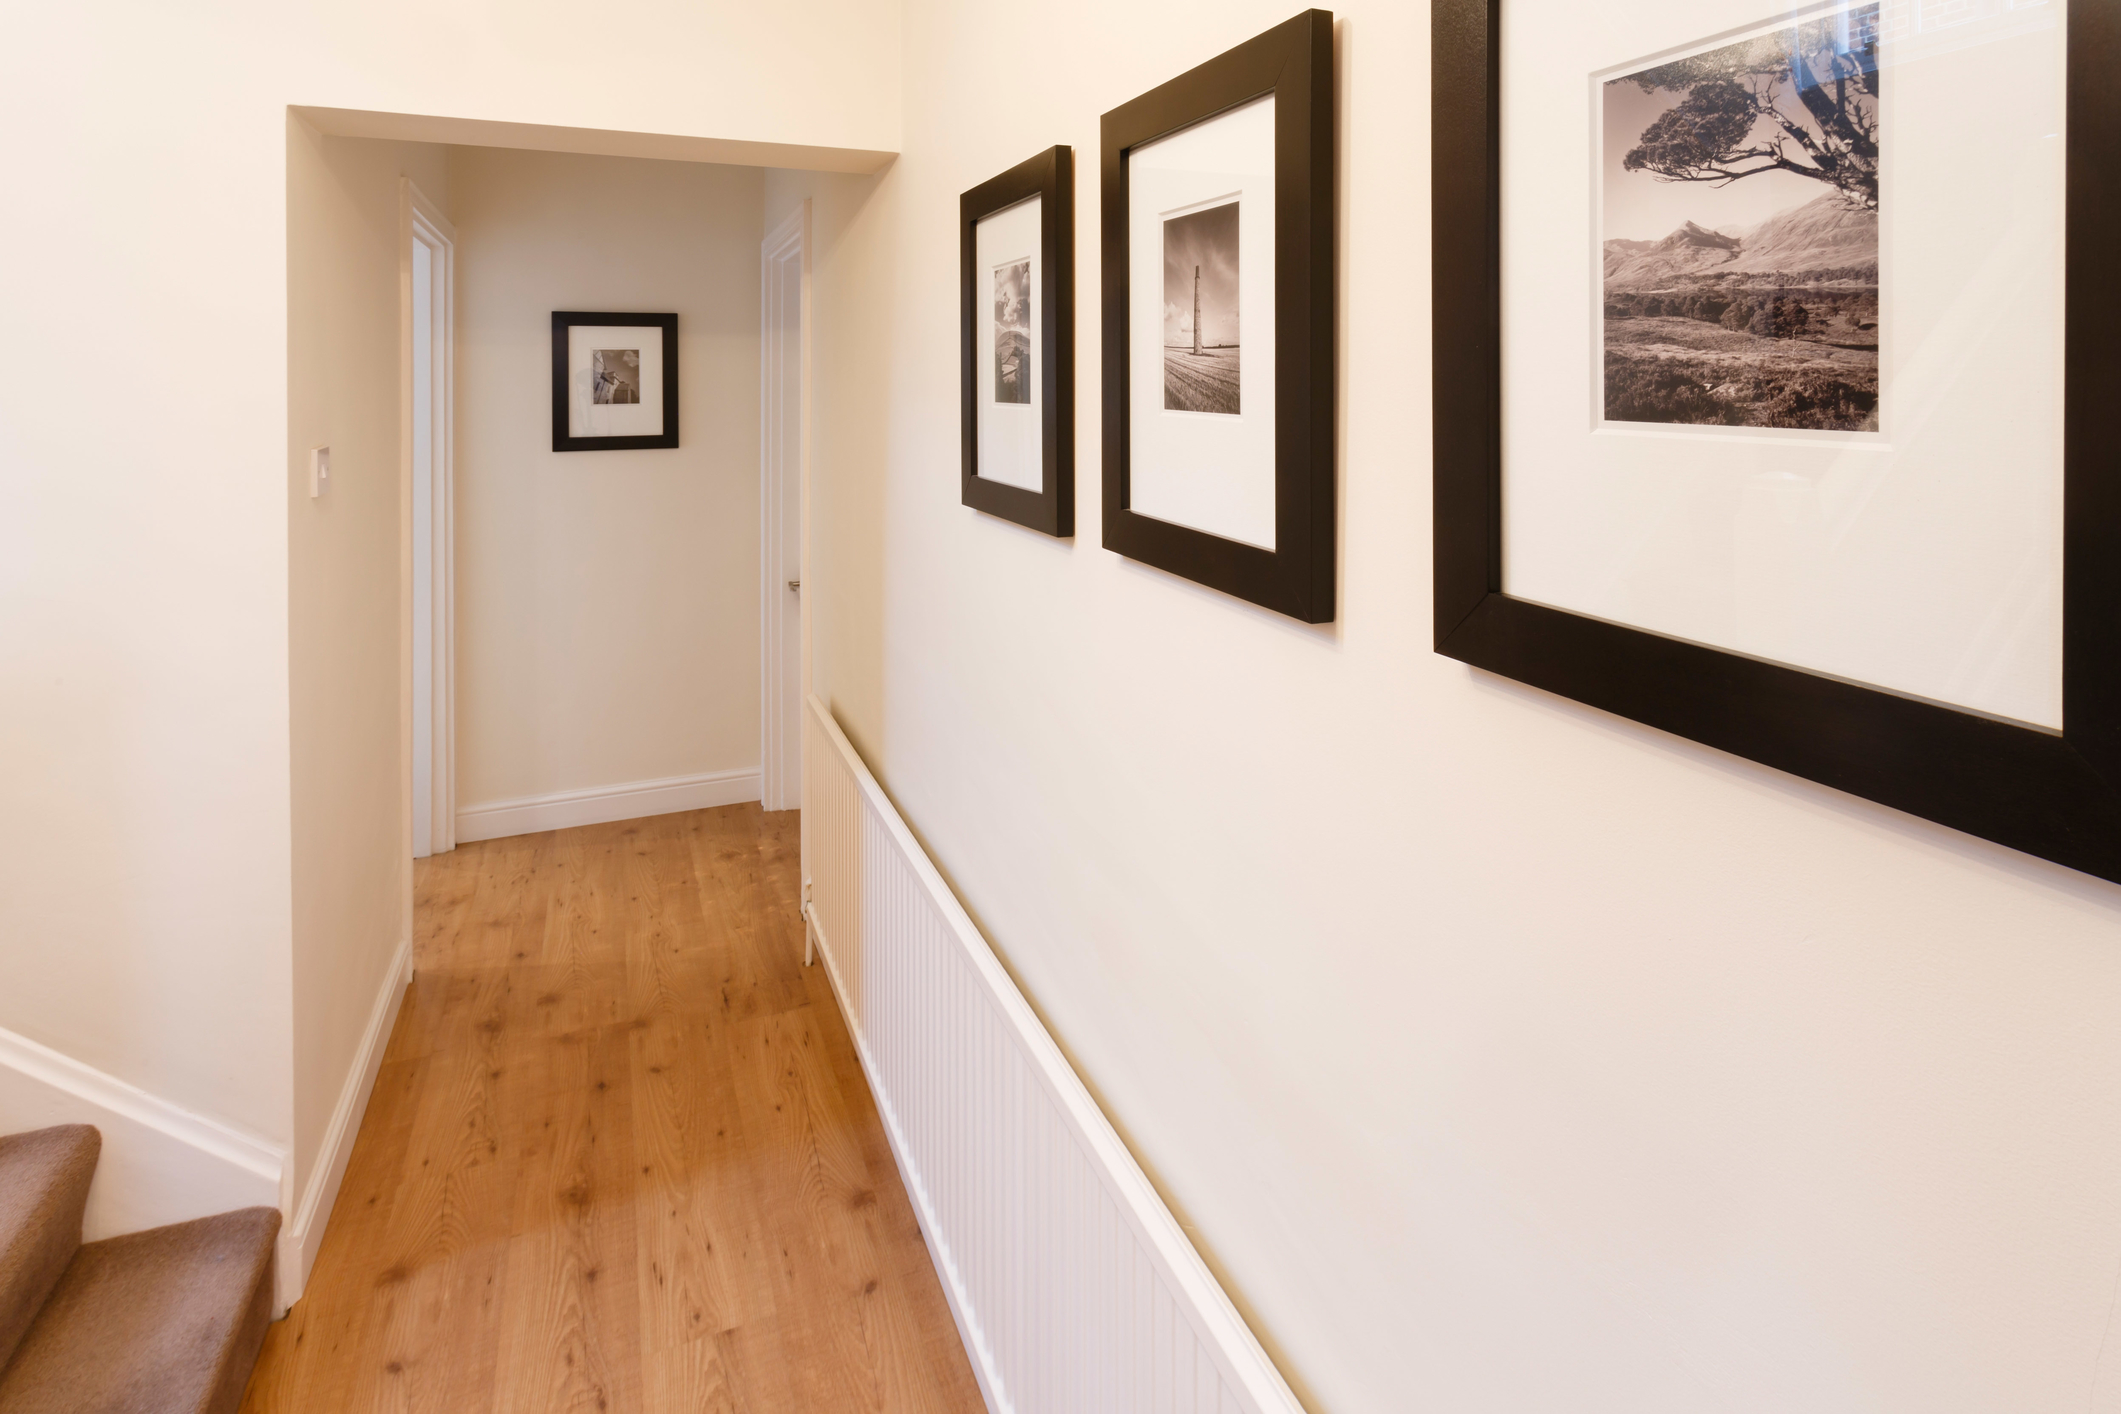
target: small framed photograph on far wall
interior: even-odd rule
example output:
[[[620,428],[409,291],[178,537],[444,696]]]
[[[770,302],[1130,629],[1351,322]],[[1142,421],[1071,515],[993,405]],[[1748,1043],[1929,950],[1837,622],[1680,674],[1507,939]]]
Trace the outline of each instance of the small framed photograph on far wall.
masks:
[[[677,314],[671,313],[627,313],[556,311],[552,313],[552,449],[556,452],[679,447]]]
[[[1057,146],[962,194],[960,213],[961,271],[962,504],[1060,538],[1073,535],[1073,149]]]

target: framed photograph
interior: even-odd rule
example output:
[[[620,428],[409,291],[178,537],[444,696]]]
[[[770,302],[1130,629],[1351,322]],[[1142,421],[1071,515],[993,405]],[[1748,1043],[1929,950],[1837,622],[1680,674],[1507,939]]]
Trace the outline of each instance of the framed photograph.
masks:
[[[640,314],[557,311],[552,314],[552,447],[555,452],[668,448],[679,447],[677,316],[673,313]]]
[[[963,437],[961,503],[1056,537],[1074,534],[1073,149],[1056,146],[961,195],[961,370]]]
[[[1103,544],[1111,550],[1308,622],[1329,622],[1335,614],[1335,106],[1332,15],[1313,9],[1104,115],[1102,123],[1102,255],[1104,374]]]
[[[2091,0],[1828,0],[1775,14],[1751,0],[1660,0],[1616,10],[1542,0],[1437,0],[1433,26],[1434,644],[1441,654],[2095,875],[2121,882],[2121,406],[2121,287],[2108,246],[2121,183],[2121,101],[2109,67],[2121,50],[2121,8]]]

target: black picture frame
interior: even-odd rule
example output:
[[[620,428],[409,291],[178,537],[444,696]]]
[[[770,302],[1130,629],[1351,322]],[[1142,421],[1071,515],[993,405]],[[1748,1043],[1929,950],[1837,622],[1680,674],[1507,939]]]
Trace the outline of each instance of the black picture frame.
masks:
[[[2082,0],[2068,6],[2064,396],[2063,730],[2057,733],[1515,599],[1502,592],[1500,24],[1503,0],[1435,0],[1432,27],[1434,402],[1434,651],[1457,660],[2107,880],[2121,882],[2121,427],[2121,271],[2111,259],[2110,237],[2121,203],[2121,4]]]
[[[677,317],[676,313],[635,313],[554,311],[551,316],[552,346],[552,451],[557,452],[678,448],[679,442],[679,381]],[[661,329],[663,381],[663,433],[656,435],[605,436],[571,436],[569,417],[569,328],[578,325],[600,325],[654,327]]]
[[[1124,555],[1309,623],[1329,622],[1335,617],[1337,452],[1336,235],[1336,97],[1332,12],[1314,8],[1103,115],[1101,133],[1103,375],[1103,545]],[[1127,160],[1131,150],[1271,93],[1275,98],[1275,551],[1135,513],[1130,504],[1129,199]]]
[[[1074,165],[1072,148],[1060,144],[960,195],[961,276],[962,504],[1055,537],[1074,535]],[[980,220],[1035,197],[1040,198],[1040,298],[1043,312],[1037,374],[1041,399],[1042,489],[1037,492],[980,476],[978,467],[977,324],[990,300],[977,289],[976,228]]]

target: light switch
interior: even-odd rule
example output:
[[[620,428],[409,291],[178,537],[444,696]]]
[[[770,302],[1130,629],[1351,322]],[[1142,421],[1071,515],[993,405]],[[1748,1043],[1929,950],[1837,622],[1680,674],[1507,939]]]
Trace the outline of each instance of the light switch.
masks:
[[[309,465],[310,477],[309,494],[313,499],[321,496],[329,487],[331,453],[328,445],[311,448]]]

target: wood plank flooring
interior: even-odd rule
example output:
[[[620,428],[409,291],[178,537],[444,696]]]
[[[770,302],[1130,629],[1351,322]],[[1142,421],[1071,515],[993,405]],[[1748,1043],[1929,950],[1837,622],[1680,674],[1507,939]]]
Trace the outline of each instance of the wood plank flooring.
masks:
[[[802,967],[797,816],[745,805],[467,845],[417,865],[417,964],[304,1298],[270,1333],[243,1405],[246,1414],[341,1411],[650,1412],[907,1411],[973,1414],[984,1408],[823,969]]]

